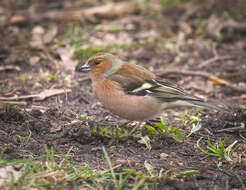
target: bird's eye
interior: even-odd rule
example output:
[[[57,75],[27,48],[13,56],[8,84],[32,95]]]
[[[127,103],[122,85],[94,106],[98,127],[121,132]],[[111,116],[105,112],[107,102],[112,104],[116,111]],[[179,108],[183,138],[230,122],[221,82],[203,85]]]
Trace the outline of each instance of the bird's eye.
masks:
[[[94,63],[96,65],[100,64],[102,62],[99,60],[95,60]]]

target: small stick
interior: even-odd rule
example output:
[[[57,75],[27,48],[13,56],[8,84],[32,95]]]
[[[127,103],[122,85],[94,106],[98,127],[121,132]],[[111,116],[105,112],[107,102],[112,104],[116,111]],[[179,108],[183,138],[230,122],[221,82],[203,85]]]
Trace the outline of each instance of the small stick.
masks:
[[[231,89],[240,93],[246,93],[246,88],[240,87],[234,84],[232,84],[229,82],[219,78],[213,75],[206,72],[194,71],[188,71],[172,70],[168,70],[164,72],[163,72],[157,76],[164,77],[166,77],[168,75],[178,75],[191,76],[195,76],[202,77],[208,80],[212,81],[216,84],[224,85],[231,88]]]
[[[232,127],[232,128],[225,128],[225,129],[217,130],[216,133],[221,133],[221,132],[235,132],[235,131],[238,131],[241,130],[241,127]],[[243,130],[241,132],[244,132]],[[246,131],[245,132],[246,132]]]
[[[226,60],[234,58],[233,56],[227,56],[229,55],[221,56],[217,55],[214,57],[204,61],[200,64],[199,63],[198,68],[202,68],[217,61],[222,60]]]

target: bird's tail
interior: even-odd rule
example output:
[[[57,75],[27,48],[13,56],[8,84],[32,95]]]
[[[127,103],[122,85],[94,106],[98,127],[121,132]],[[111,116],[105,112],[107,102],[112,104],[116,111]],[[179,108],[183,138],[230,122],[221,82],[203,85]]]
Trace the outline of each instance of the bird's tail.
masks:
[[[193,101],[188,101],[191,103],[196,106],[200,106],[206,108],[213,109],[224,112],[229,112],[229,110],[225,108],[219,107],[215,105],[202,101],[198,100],[191,100]]]
[[[163,109],[167,109],[175,107],[183,106],[196,107],[203,107],[209,109],[213,109],[224,112],[231,112],[228,109],[220,107],[217,106],[203,101],[201,100],[193,100],[187,99],[189,100],[182,99],[184,100],[178,100],[166,103],[163,104]]]
[[[139,94],[139,91],[144,92],[143,95],[149,94],[154,97],[158,98],[162,103],[163,109],[165,109],[182,106],[195,106],[213,109],[220,111],[226,112],[230,112],[230,111],[224,108],[216,106],[212,104],[205,102],[201,99],[199,98],[186,93],[181,89],[175,86],[169,82],[166,82],[158,80],[153,79],[151,80],[145,80],[145,82],[141,87],[137,89],[134,93]]]

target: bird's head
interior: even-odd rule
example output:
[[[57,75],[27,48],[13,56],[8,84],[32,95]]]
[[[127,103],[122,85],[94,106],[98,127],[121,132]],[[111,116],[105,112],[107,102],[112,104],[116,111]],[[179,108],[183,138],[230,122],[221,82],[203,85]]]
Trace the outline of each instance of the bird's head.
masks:
[[[90,72],[90,75],[100,77],[107,77],[116,72],[124,63],[122,60],[115,56],[109,53],[99,53],[91,57],[84,63],[80,64],[76,67],[76,71],[81,72]]]

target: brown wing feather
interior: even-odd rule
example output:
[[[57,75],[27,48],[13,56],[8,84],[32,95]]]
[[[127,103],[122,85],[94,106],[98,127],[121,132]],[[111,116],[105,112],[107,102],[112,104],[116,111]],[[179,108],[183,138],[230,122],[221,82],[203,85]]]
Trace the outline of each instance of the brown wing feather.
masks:
[[[125,63],[122,67],[113,74],[107,77],[107,78],[116,82],[120,84],[120,85],[124,90],[124,91],[128,92],[140,87],[146,81],[144,80],[148,80],[155,79],[156,77],[155,75],[146,69],[140,66],[128,63]]]

